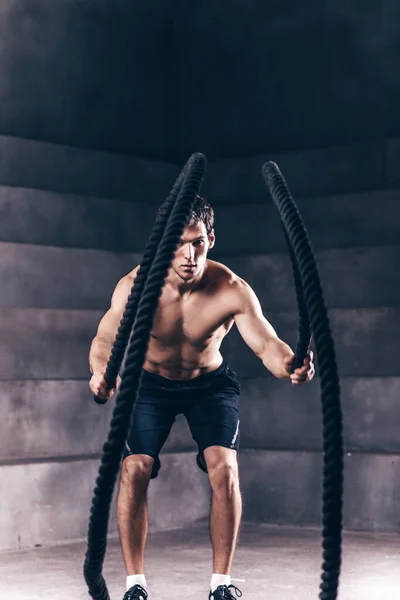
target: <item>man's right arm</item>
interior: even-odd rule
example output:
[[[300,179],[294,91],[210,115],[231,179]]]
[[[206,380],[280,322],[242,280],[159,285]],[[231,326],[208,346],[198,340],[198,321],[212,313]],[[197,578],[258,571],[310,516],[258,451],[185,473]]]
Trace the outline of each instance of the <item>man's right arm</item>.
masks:
[[[92,375],[89,385],[93,393],[101,398],[106,399],[112,396],[115,390],[108,390],[104,375],[106,368],[117,333],[137,272],[137,267],[133,272],[121,279],[117,285],[113,294],[110,308],[103,317],[99,324],[96,336],[92,342],[89,355],[89,364]]]

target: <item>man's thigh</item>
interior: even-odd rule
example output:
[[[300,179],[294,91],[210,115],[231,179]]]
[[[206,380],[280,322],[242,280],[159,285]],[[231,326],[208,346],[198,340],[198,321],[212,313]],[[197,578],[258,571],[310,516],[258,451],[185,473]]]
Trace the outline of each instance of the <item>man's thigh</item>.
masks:
[[[175,406],[169,402],[150,395],[144,395],[139,397],[135,405],[131,426],[124,448],[123,459],[134,454],[144,454],[152,457],[154,461],[151,478],[156,478],[161,465],[159,457],[159,454],[169,435],[176,416]]]

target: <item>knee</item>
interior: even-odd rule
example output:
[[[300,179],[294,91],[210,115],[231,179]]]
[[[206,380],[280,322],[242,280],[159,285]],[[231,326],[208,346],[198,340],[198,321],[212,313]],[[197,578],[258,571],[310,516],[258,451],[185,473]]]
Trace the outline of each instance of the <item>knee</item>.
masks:
[[[123,460],[121,472],[121,485],[125,486],[140,485],[148,485],[151,476],[154,459],[152,457],[144,455],[131,455]]]
[[[221,461],[208,468],[209,479],[211,487],[214,493],[233,493],[233,491],[239,488],[239,481],[238,466],[236,461],[231,460],[229,461]]]

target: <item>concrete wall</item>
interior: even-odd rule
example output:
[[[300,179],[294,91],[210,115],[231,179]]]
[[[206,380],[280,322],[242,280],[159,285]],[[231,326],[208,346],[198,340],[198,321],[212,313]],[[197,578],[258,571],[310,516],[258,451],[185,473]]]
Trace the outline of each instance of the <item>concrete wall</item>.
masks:
[[[116,280],[137,263],[154,216],[155,204],[166,194],[180,168],[175,166],[3,137],[0,170],[0,346],[0,378],[4,395],[0,408],[3,431],[0,447],[3,548],[15,548],[84,536],[99,453],[107,432],[112,406],[100,407],[93,403],[88,388],[87,350]],[[291,270],[275,212],[256,174],[265,157],[277,159],[298,199],[315,247],[335,336],[342,381],[346,453],[345,526],[358,529],[398,530],[399,414],[397,404],[400,388],[400,379],[395,357],[400,329],[399,288],[396,276],[400,252],[398,244],[399,197],[396,164],[400,145],[393,139],[374,147],[346,147],[312,152],[313,162],[319,165],[318,180],[313,179],[309,152],[258,157],[250,161],[211,161],[204,189],[216,206],[217,245],[213,253],[253,285],[266,313],[282,338],[295,345],[296,317]],[[243,381],[241,474],[246,519],[283,523],[319,524],[321,441],[318,379],[311,387],[295,388],[271,378],[233,330],[223,345],[224,352]],[[195,466],[195,448],[185,422],[179,418],[163,451],[161,477],[150,486],[151,522],[152,529],[182,525],[208,514],[209,492],[207,477]],[[141,179],[147,203],[126,201],[125,193]],[[65,501],[63,490],[74,489],[74,506]],[[107,193],[100,197],[97,174],[101,172]],[[127,171],[118,181],[112,178],[113,168]],[[332,162],[332,154],[347,160]],[[337,173],[347,173],[343,184]],[[372,168],[378,161],[384,168]]]
[[[202,150],[212,158],[253,156],[272,149],[308,148],[375,139],[400,134],[398,65],[399,11],[397,0],[365,0],[361,5],[357,0],[323,3],[313,0],[305,5],[295,0],[284,3],[255,0],[245,3],[231,0],[182,2],[103,0],[16,0],[2,3],[0,10],[0,50],[2,67],[0,71],[0,133],[16,136],[181,162],[194,150]]]
[[[13,549],[85,537],[87,530],[90,504],[102,447],[107,435],[113,404],[102,408],[94,403],[88,385],[89,374],[87,356],[98,322],[108,305],[112,291],[119,278],[137,265],[155,214],[155,207],[167,194],[179,169],[166,163],[69,148],[2,136],[0,140],[0,280],[0,379],[2,388],[0,457],[1,549]],[[206,516],[209,502],[209,483],[197,468],[192,444],[179,442],[182,436],[180,423],[171,438],[159,478],[152,483],[150,492],[151,530],[178,527]],[[117,532],[114,507],[109,531]],[[184,489],[179,487],[182,476],[185,481]]]
[[[399,158],[398,7],[394,0],[364,3],[361,11],[356,0],[328,7],[318,2],[283,6],[263,3],[193,3],[80,1],[19,0],[0,7],[0,329],[0,378],[4,392],[0,409],[4,432],[0,443],[2,548],[16,548],[85,536],[89,502],[99,455],[112,408],[94,406],[88,388],[87,350],[116,280],[137,262],[153,220],[155,207],[166,195],[190,151],[203,150],[210,159],[204,191],[217,207],[217,246],[214,253],[251,282],[278,333],[293,345],[295,341],[296,317],[290,271],[282,236],[259,174],[264,159],[277,160],[299,203],[318,255],[336,342],[342,380],[346,450],[346,527],[399,531],[398,369],[395,360],[400,322],[397,274],[400,187]],[[233,331],[223,349],[243,381],[241,467],[246,519],[304,524],[320,522],[320,445],[318,385],[297,390],[271,379]],[[179,526],[208,513],[209,490],[206,476],[195,469],[194,447],[185,424],[179,420],[166,446],[161,476],[151,487],[152,528]],[[73,488],[74,506],[65,499]],[[185,487],[179,487],[183,471]]]

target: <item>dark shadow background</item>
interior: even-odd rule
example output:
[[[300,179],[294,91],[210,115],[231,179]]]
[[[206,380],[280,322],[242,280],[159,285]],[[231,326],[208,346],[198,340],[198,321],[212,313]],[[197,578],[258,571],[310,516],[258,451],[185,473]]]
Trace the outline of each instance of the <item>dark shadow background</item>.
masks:
[[[87,148],[126,153],[182,163],[193,150],[202,150],[210,159],[249,156],[270,151],[329,146],[375,139],[399,133],[399,70],[400,8],[395,0],[306,1],[271,2],[226,0],[215,2],[195,0],[191,2],[76,0],[19,0],[0,7],[0,131],[5,134]]]

